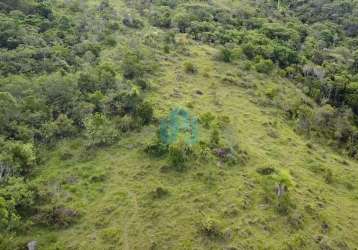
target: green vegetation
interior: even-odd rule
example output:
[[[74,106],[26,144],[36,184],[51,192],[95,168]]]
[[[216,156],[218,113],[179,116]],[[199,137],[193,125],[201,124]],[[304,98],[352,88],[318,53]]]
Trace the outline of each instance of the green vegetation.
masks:
[[[345,0],[321,1],[226,1],[193,1],[171,0],[149,1],[3,0],[0,7],[0,249],[24,249],[30,241],[35,241],[40,249],[357,249],[358,197],[356,181],[358,174],[358,2]]]

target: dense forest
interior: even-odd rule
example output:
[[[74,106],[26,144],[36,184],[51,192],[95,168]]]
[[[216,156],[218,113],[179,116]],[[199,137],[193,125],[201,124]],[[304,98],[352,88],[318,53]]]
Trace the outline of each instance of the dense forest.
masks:
[[[203,1],[181,0],[0,0],[0,249],[32,249],[29,244],[44,249],[357,249],[358,195],[356,181],[358,170],[358,0],[232,0]],[[167,225],[175,217],[177,221]]]

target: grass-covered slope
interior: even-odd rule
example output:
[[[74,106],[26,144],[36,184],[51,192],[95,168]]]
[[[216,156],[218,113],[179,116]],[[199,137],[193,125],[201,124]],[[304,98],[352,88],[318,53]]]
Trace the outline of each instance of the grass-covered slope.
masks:
[[[358,162],[353,158],[356,146],[353,114],[345,109],[345,102],[335,104],[315,91],[327,83],[322,79],[317,79],[317,69],[305,75],[300,71],[305,64],[311,65],[309,55],[299,63],[283,53],[276,57],[271,56],[271,45],[290,54],[293,50],[302,57],[301,42],[296,35],[298,18],[280,12],[294,9],[290,1],[283,1],[279,12],[273,11],[278,1],[264,1],[254,9],[250,1],[215,1],[211,3],[191,1],[117,1],[101,2],[93,0],[84,5],[69,1],[66,8],[57,2],[53,21],[71,9],[74,19],[65,35],[57,33],[57,20],[50,30],[51,34],[41,34],[50,50],[47,65],[29,59],[8,68],[6,60],[0,69],[9,73],[1,79],[0,89],[14,95],[24,114],[38,114],[47,103],[46,118],[38,123],[30,116],[15,125],[5,126],[6,140],[31,143],[21,137],[20,128],[28,126],[36,132],[33,146],[37,159],[28,172],[18,174],[24,177],[20,183],[0,182],[0,197],[9,197],[5,204],[0,198],[0,249],[24,249],[29,241],[36,241],[39,249],[329,249],[356,249],[358,245],[358,185]],[[157,139],[161,123],[177,107],[198,119],[196,143],[179,152],[170,146],[157,153],[163,145]],[[354,70],[324,58],[338,68],[322,65],[333,71],[326,77],[337,83],[331,74],[346,74],[353,92],[348,87],[334,96],[355,97]],[[18,65],[23,81],[34,84],[28,92],[14,87]],[[33,100],[27,95],[46,98],[31,110],[22,107],[22,98]],[[18,55],[24,46],[36,52],[39,48],[19,39],[17,48],[6,53]],[[272,20],[283,23],[289,18],[293,22],[288,26],[296,31],[275,30],[281,26],[268,27]],[[187,25],[180,16],[186,14],[185,9],[193,10],[195,18]],[[17,227],[2,229],[15,215],[20,217]],[[29,189],[32,195],[29,204],[21,204]],[[328,54],[322,40],[316,50]],[[66,102],[68,93],[75,93],[71,105]],[[355,42],[341,40],[353,51]],[[53,101],[52,90],[63,95]],[[207,17],[207,10],[217,14],[216,18]],[[89,25],[73,22],[74,20],[91,21]],[[53,33],[57,34],[56,42],[47,39]],[[28,11],[34,3],[29,1],[23,11]],[[170,26],[165,14],[170,7]],[[55,86],[70,85],[65,91]],[[143,103],[150,103],[150,109],[143,108]],[[272,11],[272,19],[263,16]],[[38,91],[49,86],[49,92]],[[14,215],[5,217],[10,210]],[[255,54],[250,58],[250,48]],[[251,42],[255,47],[245,46]],[[56,61],[61,56],[62,64]],[[48,78],[55,71],[57,75]]]
[[[273,107],[266,95],[267,88],[282,84],[284,80],[242,70],[240,63],[232,65],[213,60],[216,50],[208,46],[193,44],[188,46],[188,56],[171,56],[161,65],[162,71],[153,82],[153,91],[149,95],[160,117],[166,115],[171,107],[187,107],[194,116],[209,112],[219,116],[229,116],[231,121],[222,130],[222,138],[230,144],[237,144],[249,154],[249,160],[243,165],[228,166],[216,160],[190,162],[185,171],[181,172],[166,169],[167,161],[154,159],[144,153],[145,145],[153,139],[158,126],[153,125],[137,133],[132,133],[113,147],[98,151],[94,157],[80,161],[82,148],[81,141],[64,141],[50,157],[47,163],[39,171],[37,179],[43,192],[49,192],[65,206],[81,213],[75,224],[63,229],[36,227],[20,237],[21,241],[37,240],[41,249],[109,249],[232,249],[312,249],[354,249],[357,245],[357,230],[355,226],[358,221],[357,192],[354,184],[358,174],[357,163],[336,154],[332,150],[310,142],[296,133],[287,123],[278,109]],[[278,212],[273,204],[266,201],[274,190],[267,181],[270,175],[259,174],[261,168],[271,168],[290,179],[288,191],[292,205],[288,214],[283,215]],[[186,74],[182,63],[189,60],[198,67],[196,74]],[[286,96],[301,93],[286,82]],[[204,140],[211,131],[200,126],[199,137]],[[72,159],[63,160],[63,154],[69,151],[74,155]],[[199,89],[203,94],[196,94]]]

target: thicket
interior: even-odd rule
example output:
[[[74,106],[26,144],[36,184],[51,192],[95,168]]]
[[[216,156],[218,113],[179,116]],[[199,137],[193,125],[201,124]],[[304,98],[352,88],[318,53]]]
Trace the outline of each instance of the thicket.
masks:
[[[86,139],[88,146],[95,147],[112,144],[125,133],[148,124],[152,120],[153,110],[150,104],[145,101],[142,93],[147,85],[147,76],[155,70],[155,61],[150,59],[151,63],[146,62],[147,55],[139,48],[135,51],[123,45],[120,57],[115,63],[101,58],[102,50],[113,46],[113,37],[122,27],[123,23],[121,18],[106,0],[94,7],[84,5],[78,1],[69,1],[61,4],[43,1],[16,0],[18,1],[2,1],[0,5],[0,100],[0,230],[9,230],[16,229],[22,218],[33,212],[32,205],[39,197],[29,178],[33,169],[42,161],[41,156],[47,149],[53,147],[60,139],[82,136]],[[59,209],[61,222],[65,219],[67,208]]]
[[[220,46],[219,59],[225,62],[231,62],[237,59],[253,61],[254,67],[258,72],[269,73],[276,68],[280,74],[295,83],[320,106],[330,105],[334,109],[333,113],[352,112],[351,116],[344,121],[344,135],[337,135],[344,140],[338,140],[336,146],[346,148],[351,156],[357,157],[358,136],[357,132],[358,116],[358,32],[357,17],[358,5],[357,1],[278,1],[262,1],[247,6],[244,2],[236,8],[231,9],[222,7],[214,2],[198,3],[174,0],[172,1],[156,1],[151,4],[137,7],[144,13],[146,8],[153,7],[167,10],[162,12],[155,12],[156,16],[160,16],[159,20],[164,19],[171,24],[164,27],[183,33],[187,33],[194,40]],[[321,136],[330,140],[336,138],[335,134],[341,132],[326,132],[332,130],[324,128]],[[332,127],[342,127],[338,118]]]
[[[179,119],[170,115],[167,119],[170,121],[164,130],[159,130],[153,141],[146,146],[145,150],[151,157],[165,158],[168,160],[169,167],[177,171],[182,171],[189,167],[196,162],[203,162],[207,163],[210,159],[215,159],[221,163],[230,166],[241,166],[246,164],[249,159],[249,154],[237,144],[234,144],[225,138],[222,132],[230,123],[230,118],[226,116],[216,116],[209,112],[202,114],[199,119],[200,127],[201,130],[206,130],[206,133],[210,136],[207,138],[189,138],[184,134],[190,131],[194,137],[198,136],[195,132],[197,129],[196,118],[191,118],[192,124],[182,124]],[[172,134],[170,133],[178,128],[178,133]]]

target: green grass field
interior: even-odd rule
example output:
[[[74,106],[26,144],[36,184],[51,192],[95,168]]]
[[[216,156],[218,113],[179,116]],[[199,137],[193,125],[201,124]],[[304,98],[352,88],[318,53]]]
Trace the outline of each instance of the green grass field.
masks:
[[[244,70],[241,62],[226,64],[215,60],[216,49],[202,44],[191,43],[186,45],[187,55],[163,55],[160,72],[152,80],[152,85],[148,97],[154,104],[157,118],[164,117],[174,107],[183,107],[196,117],[208,112],[218,116],[228,116],[231,120],[222,130],[223,141],[231,145],[237,144],[248,153],[249,159],[246,164],[227,166],[214,159],[204,162],[196,161],[190,162],[187,169],[181,172],[166,169],[167,160],[150,158],[144,151],[144,146],[154,138],[158,125],[152,125],[139,132],[134,132],[111,147],[94,152],[85,152],[82,140],[65,141],[48,157],[48,161],[36,171],[36,179],[42,192],[49,192],[59,203],[79,211],[80,216],[74,225],[64,228],[37,227],[16,239],[25,242],[35,239],[39,244],[39,249],[254,249],[354,249],[358,244],[356,225],[358,221],[357,191],[354,183],[358,173],[358,164],[296,133],[285,119],[282,113],[266,95],[268,89],[285,83],[285,95],[300,95],[300,91],[279,77],[262,75]],[[281,215],[271,206],[265,202],[264,182],[267,177],[258,173],[256,169],[270,167],[288,176],[292,183],[288,191],[295,208],[287,215]],[[183,63],[189,61],[198,67],[196,74],[185,74]],[[200,126],[199,137],[203,141],[209,137],[209,130]],[[219,234],[209,237],[202,232],[204,225]],[[327,168],[333,172],[328,184],[325,175]],[[72,151],[72,158],[63,161],[63,154]]]

